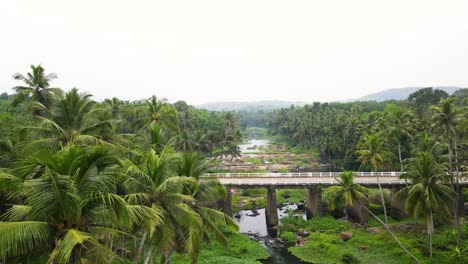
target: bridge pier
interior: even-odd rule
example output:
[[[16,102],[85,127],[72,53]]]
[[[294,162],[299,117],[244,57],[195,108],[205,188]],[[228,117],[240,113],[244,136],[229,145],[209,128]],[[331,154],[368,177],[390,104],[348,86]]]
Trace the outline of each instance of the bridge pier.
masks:
[[[404,207],[404,200],[401,198],[397,197],[396,193],[400,190],[399,189],[395,187],[393,188],[391,188],[390,205],[390,207],[391,211],[392,211],[399,215],[399,216],[406,217],[407,215],[406,211]]]
[[[312,217],[319,216],[323,216],[324,212],[324,207],[322,199],[322,190],[320,186],[313,186],[309,188],[308,188],[306,204],[306,213],[307,219],[311,219]]]
[[[279,220],[276,199],[276,189],[273,187],[268,187],[267,192],[266,202],[265,215],[266,219],[267,231],[270,236],[275,238],[278,236],[279,224]]]
[[[354,200],[351,206],[345,209],[351,217],[359,222],[360,224],[365,225],[368,223],[369,215],[369,213],[361,206],[361,202],[364,206],[368,207],[368,201],[362,201],[360,202],[356,200]]]
[[[232,217],[233,217],[232,200],[232,196],[231,189],[230,187],[226,187],[226,196],[224,201],[223,202],[223,206],[222,208],[224,213],[229,216]]]

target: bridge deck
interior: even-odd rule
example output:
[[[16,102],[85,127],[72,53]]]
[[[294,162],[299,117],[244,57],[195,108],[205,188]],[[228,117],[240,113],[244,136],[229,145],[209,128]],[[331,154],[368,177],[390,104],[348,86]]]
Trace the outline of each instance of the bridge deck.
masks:
[[[299,188],[307,186],[318,185],[330,186],[339,184],[336,179],[341,172],[301,172],[299,173],[219,173],[205,174],[202,178],[216,178],[224,185],[233,187],[246,188],[266,187],[271,186],[294,188]],[[405,186],[406,184],[405,180],[399,178],[401,172],[356,172],[354,180],[355,183],[368,187],[376,187],[379,182],[382,187],[392,187]],[[464,185],[468,184],[468,180],[461,183]]]

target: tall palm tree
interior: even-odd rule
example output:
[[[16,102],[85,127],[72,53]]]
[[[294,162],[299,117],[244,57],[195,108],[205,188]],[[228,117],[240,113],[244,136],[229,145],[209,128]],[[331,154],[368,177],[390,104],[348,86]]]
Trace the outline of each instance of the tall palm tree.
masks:
[[[443,167],[436,163],[430,152],[420,152],[417,156],[408,166],[405,173],[408,178],[411,179],[413,184],[400,190],[398,194],[406,198],[405,207],[407,211],[417,217],[421,216],[426,219],[427,229],[429,236],[430,260],[432,264],[432,238],[434,231],[434,225],[433,216],[434,212],[443,213],[450,215],[450,204],[455,200],[456,194],[454,190],[446,185],[450,181],[445,173]]]
[[[138,120],[134,122],[133,126],[137,128],[141,128],[153,125],[154,124],[160,124],[160,126],[172,132],[178,131],[177,112],[173,106],[172,106],[164,100],[159,100],[156,96],[152,96],[146,103],[146,109],[138,113]]]
[[[229,136],[232,130],[233,131],[237,125],[237,123],[234,116],[232,112],[227,112],[224,118],[224,125],[223,123],[224,131],[224,139],[222,149],[223,154]]]
[[[26,100],[26,99],[30,99],[34,102],[36,102],[48,109],[52,106],[53,101],[54,93],[60,89],[54,88],[50,88],[49,83],[53,80],[57,78],[57,74],[53,73],[46,74],[44,68],[40,65],[35,66],[31,65],[31,72],[26,74],[26,76],[20,73],[13,74],[13,79],[21,81],[26,85],[21,86],[17,86],[13,88],[15,90],[16,94],[13,101],[14,106]],[[41,110],[37,106],[33,105],[32,107],[34,116],[42,115]]]
[[[100,111],[105,111],[106,109],[95,107],[95,102],[90,99],[91,95],[84,93],[79,93],[78,89],[73,88],[66,93],[59,93],[55,102],[52,110],[42,108],[45,112],[44,116],[38,117],[40,121],[40,126],[26,127],[27,130],[39,132],[40,135],[46,137],[38,140],[37,143],[47,143],[54,146],[65,145],[74,141],[96,141],[99,129],[103,127],[112,127],[112,121],[109,119],[97,120],[96,113]]]
[[[454,98],[447,98],[440,101],[439,105],[435,106],[431,106],[431,110],[435,113],[432,117],[433,123],[434,126],[442,129],[443,133],[446,138],[447,142],[449,173],[451,177],[451,181],[455,180],[454,188],[458,196],[460,194],[460,188],[459,184],[460,180],[460,176],[458,172],[458,158],[455,156],[455,164],[453,158],[454,153],[457,153],[457,132],[456,128],[462,119],[461,111],[454,105]],[[461,241],[459,217],[460,208],[464,204],[460,201],[461,197],[458,197],[455,201],[456,205],[455,214],[457,229],[457,247],[459,247]],[[453,174],[454,168],[454,164],[456,173],[455,178]]]
[[[386,108],[384,120],[384,124],[386,127],[386,134],[387,140],[394,140],[397,144],[398,155],[400,166],[400,172],[403,172],[402,146],[402,142],[404,138],[410,138],[414,130],[411,123],[411,115],[409,111],[401,107],[394,105],[390,105]]]
[[[111,241],[114,235],[124,235],[136,225],[150,223],[154,225],[163,223],[161,214],[157,209],[139,205],[131,205],[117,194],[116,183],[120,168],[114,152],[106,147],[82,147],[70,145],[57,152],[45,149],[40,152],[33,153],[18,163],[17,168],[10,173],[0,173],[0,192],[7,194],[9,199],[16,204],[10,208],[3,217],[6,221],[0,223],[0,255],[10,257],[47,252],[49,256],[48,263],[82,263],[83,259],[90,263],[109,263],[114,254]]]
[[[384,147],[384,142],[378,134],[370,134],[372,135],[365,136],[361,142],[357,146],[358,150],[355,152],[358,156],[358,161],[365,165],[371,165],[374,171],[376,171],[383,166],[384,162],[388,158],[389,154],[388,150]],[[380,182],[379,176],[380,175],[376,174],[378,184],[381,196],[381,200],[384,213],[385,223],[388,223],[385,201],[383,191]]]

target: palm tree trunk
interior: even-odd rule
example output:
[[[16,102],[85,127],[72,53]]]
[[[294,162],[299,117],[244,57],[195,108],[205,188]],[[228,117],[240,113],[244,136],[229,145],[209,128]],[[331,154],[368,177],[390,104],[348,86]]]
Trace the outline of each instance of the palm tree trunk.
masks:
[[[136,264],[139,262],[140,256],[143,249],[144,244],[145,244],[147,233],[147,231],[145,230],[141,240],[140,245],[138,249],[137,255],[136,256],[134,262]]]
[[[432,238],[434,230],[433,219],[433,214],[431,210],[429,218],[427,221],[427,227],[429,236],[429,240],[430,258],[430,263],[432,264],[433,256]]]
[[[403,173],[403,164],[402,160],[401,147],[401,143],[402,142],[398,141],[398,152],[400,167],[400,172]],[[408,186],[408,183],[406,177],[404,178],[406,187]]]
[[[380,179],[378,173],[377,174],[377,182],[379,189],[380,192],[382,205],[384,213],[385,224],[388,224],[387,213],[386,209],[384,196],[382,186],[381,188]]]
[[[152,252],[152,250],[151,243],[148,247],[147,251],[145,255],[145,258],[143,263],[146,264],[148,264],[151,258]]]
[[[454,216],[456,224],[457,234],[457,248],[461,247],[460,246],[461,240],[460,231],[459,210],[459,200],[457,196],[455,203],[455,208]],[[449,169],[449,173],[452,181],[453,183],[453,171],[452,152],[453,152],[452,147],[450,136],[448,138],[448,149]],[[456,177],[455,187],[455,190],[458,196],[458,189],[459,185],[458,180],[458,174]]]
[[[387,224],[385,223],[377,216],[371,211],[359,200],[359,203],[361,206],[363,208],[379,222],[383,225],[385,229],[390,235],[397,243],[403,251],[411,257],[419,264],[421,264],[421,262],[407,249],[406,248],[391,230]]]
[[[170,252],[170,253],[163,257],[163,264],[168,264],[172,255],[174,251],[174,247]]]

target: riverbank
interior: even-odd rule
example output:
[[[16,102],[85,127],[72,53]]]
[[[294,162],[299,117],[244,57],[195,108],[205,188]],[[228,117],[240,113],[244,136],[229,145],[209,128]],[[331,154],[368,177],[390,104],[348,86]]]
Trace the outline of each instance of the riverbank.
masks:
[[[405,253],[376,220],[370,219],[368,226],[363,226],[328,216],[326,217],[319,217],[306,221],[299,218],[290,217],[283,219],[280,229],[283,234],[292,234],[296,241],[292,239],[288,250],[298,258],[311,263],[367,263],[392,264],[415,263],[412,259]],[[390,218],[390,227],[405,246],[423,263],[428,263],[428,238],[425,224],[409,218],[397,220]],[[456,243],[456,237],[453,231],[453,226],[447,225],[439,225],[434,236],[434,263],[468,263],[468,255],[463,252],[459,257],[455,249]],[[468,240],[468,225],[462,225],[462,241]],[[463,249],[468,246],[467,242],[463,242]],[[307,234],[306,238],[296,234]]]

